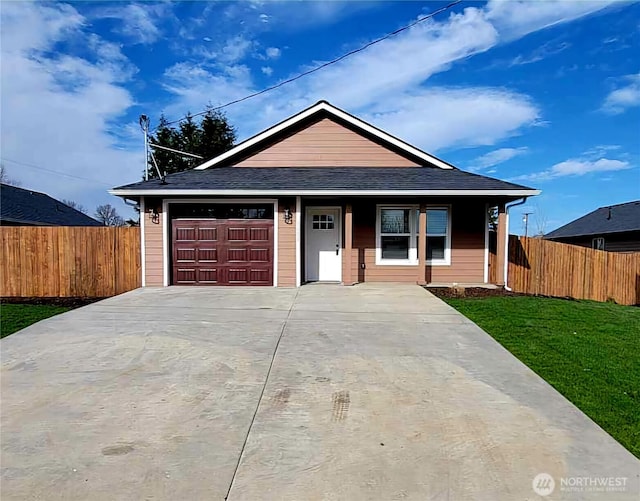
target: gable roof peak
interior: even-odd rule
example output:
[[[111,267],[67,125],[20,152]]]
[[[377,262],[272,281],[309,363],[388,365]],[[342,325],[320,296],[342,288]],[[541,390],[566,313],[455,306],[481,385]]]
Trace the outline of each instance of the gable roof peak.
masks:
[[[355,131],[375,137],[382,143],[433,166],[443,169],[455,169],[452,165],[380,129],[333,105],[325,100],[320,100],[314,104],[282,121],[245,140],[226,152],[219,155],[197,166],[194,170],[203,170],[217,166],[226,161],[241,154],[250,148],[257,148],[260,143],[264,143],[274,136],[292,128],[301,122],[321,112],[326,112],[332,117],[350,125]]]

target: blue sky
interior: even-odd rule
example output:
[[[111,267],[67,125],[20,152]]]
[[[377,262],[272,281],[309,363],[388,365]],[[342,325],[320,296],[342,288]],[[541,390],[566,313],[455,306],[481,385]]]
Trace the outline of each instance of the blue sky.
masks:
[[[549,231],[597,207],[640,198],[640,3],[551,1],[463,2],[453,9],[326,69],[277,90],[225,109],[241,140],[322,98],[464,169],[540,188],[544,193],[513,212],[511,232],[522,233],[521,212],[531,212],[530,232]],[[139,180],[143,167],[142,139],[136,118],[144,112],[156,123],[161,112],[172,119],[255,92],[360,46],[445,5],[441,2],[249,2],[123,3],[117,2],[47,3],[1,2],[2,74],[1,157],[9,176],[26,187],[79,202],[92,211],[99,203],[112,203],[126,216],[131,210],[105,192],[109,187]]]

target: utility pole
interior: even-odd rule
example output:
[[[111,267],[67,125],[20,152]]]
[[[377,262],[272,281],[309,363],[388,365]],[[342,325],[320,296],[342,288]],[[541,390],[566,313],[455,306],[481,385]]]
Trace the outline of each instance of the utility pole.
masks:
[[[144,178],[146,182],[148,179],[148,160],[149,156],[148,151],[148,135],[150,120],[146,115],[142,114],[139,118],[139,123],[142,130],[144,134],[144,148],[145,152],[144,173]]]
[[[527,212],[523,213],[523,222],[525,226],[525,235],[523,236],[527,237],[528,235],[528,225],[529,215],[533,214],[533,212]]]

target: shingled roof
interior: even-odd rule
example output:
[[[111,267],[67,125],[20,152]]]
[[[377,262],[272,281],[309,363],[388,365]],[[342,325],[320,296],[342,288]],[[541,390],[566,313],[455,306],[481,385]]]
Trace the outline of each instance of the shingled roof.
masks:
[[[331,194],[345,191],[354,194],[380,192],[392,192],[412,194],[424,192],[450,194],[485,194],[489,192],[497,195],[514,196],[525,196],[537,194],[537,190],[520,185],[455,169],[444,169],[424,167],[386,168],[351,167],[273,168],[221,167],[202,170],[191,170],[168,175],[164,185],[157,179],[130,184],[113,189],[110,193],[121,196],[182,193],[187,194],[199,194],[204,191],[223,194],[227,192],[241,191],[245,194],[258,193],[291,194]]]
[[[98,221],[67,205],[53,198],[46,194],[5,184],[0,184],[0,223],[15,225],[28,225],[37,226],[41,225],[52,226],[103,226]]]
[[[558,239],[592,235],[600,235],[632,231],[640,231],[640,200],[630,202],[616,205],[601,207],[545,235],[545,238],[553,240]]]

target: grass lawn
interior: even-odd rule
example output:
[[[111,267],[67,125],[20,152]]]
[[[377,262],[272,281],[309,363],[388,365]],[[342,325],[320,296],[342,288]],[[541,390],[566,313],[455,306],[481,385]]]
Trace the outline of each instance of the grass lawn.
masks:
[[[70,310],[72,307],[52,305],[33,304],[0,304],[0,337],[5,337],[38,321]]]
[[[482,298],[446,298],[445,301],[479,325],[519,359],[537,373],[635,455],[640,458],[640,308],[613,304],[524,296],[495,296]]]

